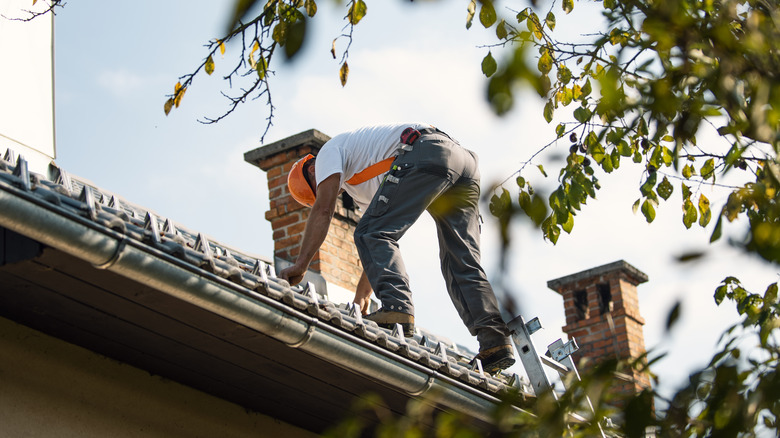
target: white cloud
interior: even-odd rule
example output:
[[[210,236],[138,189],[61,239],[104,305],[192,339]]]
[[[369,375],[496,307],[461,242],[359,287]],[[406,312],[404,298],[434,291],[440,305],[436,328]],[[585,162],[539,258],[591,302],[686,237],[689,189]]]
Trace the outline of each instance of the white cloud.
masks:
[[[138,91],[142,90],[145,85],[146,81],[143,77],[131,71],[124,69],[113,69],[109,70],[104,70],[99,73],[97,79],[99,86],[103,88],[111,94],[117,97],[127,97]]]

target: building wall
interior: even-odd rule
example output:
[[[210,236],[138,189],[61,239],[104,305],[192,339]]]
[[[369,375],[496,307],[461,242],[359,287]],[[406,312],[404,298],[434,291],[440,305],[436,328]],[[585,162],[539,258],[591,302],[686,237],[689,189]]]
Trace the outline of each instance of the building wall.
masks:
[[[0,52],[3,66],[0,70],[0,154],[4,154],[7,148],[15,149],[29,162],[30,170],[43,174],[47,172],[49,162],[55,158],[53,72],[53,14],[48,14],[26,22],[0,18]],[[44,10],[47,2],[39,1],[34,7],[31,0],[2,0],[0,4],[0,15],[11,18],[22,18],[31,16],[23,10]]]
[[[62,438],[122,437],[251,437],[268,436],[291,437],[314,437],[311,433],[261,414],[248,412],[239,406],[96,354],[84,349],[48,336],[0,317],[0,425],[2,436],[24,437],[55,436]]]

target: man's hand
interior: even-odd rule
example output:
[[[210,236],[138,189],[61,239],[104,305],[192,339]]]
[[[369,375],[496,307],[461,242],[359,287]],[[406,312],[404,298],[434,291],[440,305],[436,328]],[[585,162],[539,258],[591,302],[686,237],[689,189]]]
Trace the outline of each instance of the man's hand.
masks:
[[[359,306],[363,315],[369,314],[370,297],[372,293],[372,289],[364,270],[363,272],[357,286],[354,300],[352,301]]]
[[[336,173],[328,177],[318,185],[316,199],[309,214],[303,235],[300,252],[295,263],[279,273],[279,277],[286,280],[292,285],[300,283],[316,252],[325,240],[335,208],[339,193],[340,173]]]
[[[307,269],[306,267],[302,268],[296,264],[282,270],[278,275],[278,277],[287,281],[288,281],[291,286],[294,286],[302,281]]]

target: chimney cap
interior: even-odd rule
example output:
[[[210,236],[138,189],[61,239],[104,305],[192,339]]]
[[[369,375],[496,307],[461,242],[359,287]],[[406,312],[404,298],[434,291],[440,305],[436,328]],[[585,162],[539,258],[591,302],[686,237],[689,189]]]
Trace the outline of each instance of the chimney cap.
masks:
[[[327,135],[316,129],[310,129],[258,148],[248,151],[244,153],[244,160],[249,163],[257,166],[260,161],[283,152],[303,146],[309,146],[317,150],[331,138]]]
[[[585,279],[598,276],[617,271],[620,271],[636,284],[640,284],[648,281],[648,276],[633,266],[623,260],[617,261],[569,275],[548,281],[546,286],[560,294],[564,287],[572,283]]]

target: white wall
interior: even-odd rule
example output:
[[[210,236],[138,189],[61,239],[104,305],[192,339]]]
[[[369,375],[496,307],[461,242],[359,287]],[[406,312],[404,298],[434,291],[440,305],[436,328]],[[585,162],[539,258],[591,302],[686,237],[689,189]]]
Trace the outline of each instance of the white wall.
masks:
[[[33,0],[1,0],[0,5],[0,85],[0,154],[4,154],[7,148],[14,149],[17,154],[24,156],[29,163],[30,170],[45,174],[50,161],[55,158],[53,76],[53,13],[38,17],[28,22],[10,20],[10,18],[23,18],[31,16],[25,10],[45,11],[46,3],[42,0],[33,5]]]
[[[122,363],[104,357],[82,348],[51,337],[0,317],[0,428],[0,435],[6,437],[121,438],[142,437],[146,438],[277,437],[308,438],[316,435],[264,415],[247,411],[239,406]]]

